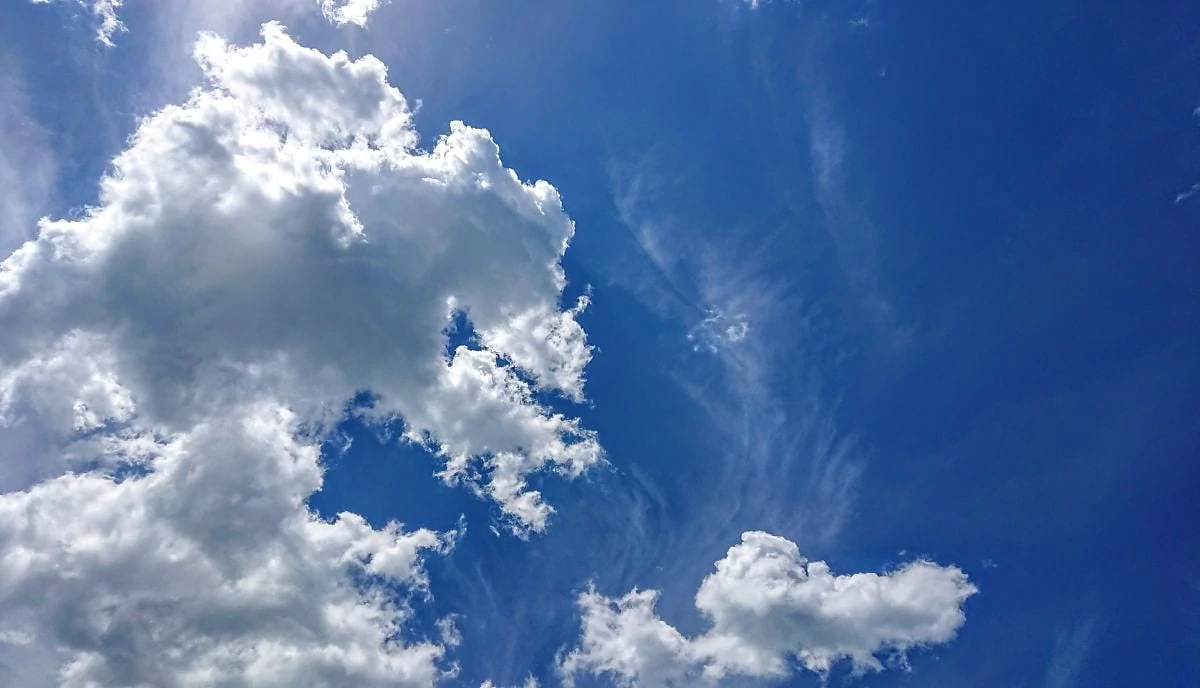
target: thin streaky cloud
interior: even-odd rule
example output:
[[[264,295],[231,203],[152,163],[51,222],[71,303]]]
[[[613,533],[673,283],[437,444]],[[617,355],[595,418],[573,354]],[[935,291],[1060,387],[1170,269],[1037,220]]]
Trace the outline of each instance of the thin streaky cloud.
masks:
[[[1080,685],[1079,678],[1095,643],[1099,625],[1098,619],[1092,617],[1075,625],[1067,631],[1059,634],[1054,645],[1053,652],[1045,677],[1044,688],[1073,688]]]
[[[1200,182],[1197,182],[1184,191],[1179,193],[1175,196],[1174,203],[1179,204],[1189,200],[1198,193],[1200,193]]]

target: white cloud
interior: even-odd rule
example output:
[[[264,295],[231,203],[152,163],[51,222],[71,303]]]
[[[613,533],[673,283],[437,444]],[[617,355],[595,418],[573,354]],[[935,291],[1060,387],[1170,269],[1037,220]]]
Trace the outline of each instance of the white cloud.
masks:
[[[603,459],[595,435],[533,400],[537,390],[582,400],[585,368],[592,352],[576,319],[586,302],[559,308],[566,279],[559,262],[575,230],[551,184],[523,182],[502,164],[490,133],[457,122],[428,151],[420,149],[407,104],[377,59],[324,54],[297,45],[279,25],[267,24],[260,44],[238,49],[205,34],[195,50],[206,80],[185,102],[147,116],[100,184],[99,201],[76,218],[41,221],[37,235],[0,263],[0,455],[4,456],[0,506],[0,670],[35,685],[429,685],[455,670],[441,659],[458,638],[451,618],[438,625],[440,641],[411,637],[407,594],[426,595],[421,552],[447,552],[453,535],[370,526],[354,513],[323,521],[308,510],[305,500],[321,487],[320,443],[352,397],[367,388],[377,397],[365,420],[403,419],[408,438],[431,447],[446,463],[441,474],[495,500],[516,531],[541,530],[552,509],[525,483],[529,473],[549,468],[572,477]],[[483,347],[445,351],[454,312],[467,314]]]
[[[1182,192],[1176,194],[1174,201],[1175,204],[1179,204],[1188,200],[1200,192],[1200,183],[1196,183]]]
[[[117,685],[193,686],[208,685],[431,685],[438,676],[442,646],[427,641],[406,643],[395,638],[409,613],[404,602],[395,602],[387,590],[396,583],[419,593],[427,584],[420,563],[421,550],[446,551],[453,537],[424,530],[405,532],[396,523],[377,530],[349,512],[327,522],[308,512],[303,501],[322,484],[318,445],[297,435],[296,416],[283,408],[266,404],[231,408],[226,416],[203,421],[188,431],[161,438],[138,431],[107,441],[104,459],[133,466],[124,480],[98,472],[67,474],[0,498],[0,614],[13,627],[0,649],[0,669],[21,663],[31,644],[54,653],[62,686]]]
[[[623,686],[676,686],[712,683],[729,677],[776,678],[788,675],[793,659],[812,672],[827,673],[838,660],[848,659],[858,671],[882,669],[881,652],[901,658],[908,649],[950,641],[965,620],[962,604],[977,591],[960,569],[917,560],[891,572],[835,575],[824,561],[808,562],[791,541],[762,532],[746,532],[702,582],[694,602],[711,626],[706,633],[690,639],[654,614],[657,591],[634,591],[614,600],[590,590],[579,597],[583,626],[579,646],[563,657],[559,669],[569,685],[578,674],[604,674]]]
[[[351,62],[342,52],[330,57],[295,44],[278,25],[267,24],[262,44],[237,50],[208,34],[198,43],[197,56],[209,81],[183,105],[168,107],[144,121],[101,185],[100,204],[78,220],[43,221],[38,237],[15,252],[0,268],[0,329],[13,334],[0,343],[0,376],[21,370],[82,332],[114,362],[110,374],[136,401],[140,422],[185,428],[234,402],[265,398],[294,409],[310,424],[335,420],[345,400],[367,387],[380,396],[373,417],[403,417],[410,438],[427,444],[447,460],[446,479],[467,481],[495,499],[517,528],[542,529],[551,510],[524,482],[529,473],[547,467],[574,476],[602,459],[597,439],[576,422],[534,403],[531,388],[504,359],[526,370],[539,386],[581,400],[584,369],[591,355],[575,309],[557,307],[566,281],[559,262],[574,230],[554,188],[545,182],[525,183],[502,165],[489,132],[458,123],[428,152],[420,151],[404,97],[387,83],[384,65],[370,57]],[[444,353],[446,330],[455,309],[468,313],[485,348]]]
[[[381,0],[320,0],[322,13],[329,21],[337,25],[352,24],[362,28],[366,28],[371,14],[381,6]]]
[[[113,43],[112,38],[115,33],[126,30],[125,26],[118,16],[118,11],[122,5],[124,0],[67,0],[87,9],[91,12],[96,22],[96,40],[102,44],[111,47]],[[31,0],[35,4],[45,4],[63,0]]]
[[[688,333],[687,338],[692,344],[694,351],[707,351],[711,353],[718,353],[727,346],[735,345],[745,340],[750,332],[750,326],[747,316],[743,313],[727,314],[717,307],[711,307],[706,310],[705,318]]]

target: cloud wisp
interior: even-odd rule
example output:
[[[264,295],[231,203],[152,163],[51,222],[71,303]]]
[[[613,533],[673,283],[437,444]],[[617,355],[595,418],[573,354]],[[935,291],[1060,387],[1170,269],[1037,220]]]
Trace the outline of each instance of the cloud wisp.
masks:
[[[115,34],[126,30],[125,25],[118,16],[118,12],[123,4],[124,0],[31,0],[35,4],[48,4],[54,2],[70,2],[89,11],[93,16],[96,25],[95,32],[96,41],[109,48],[114,45],[113,38]]]
[[[1099,624],[1097,618],[1091,617],[1075,625],[1067,633],[1060,632],[1054,644],[1051,660],[1047,668],[1044,683],[1045,688],[1071,688],[1077,685],[1079,676],[1083,670],[1096,639]]]
[[[52,194],[57,175],[57,164],[48,141],[48,133],[29,116],[29,100],[26,84],[15,65],[0,58],[0,207],[4,207],[4,215],[0,219],[0,254],[5,255],[27,240],[38,215]]]
[[[635,238],[649,269],[626,279],[641,299],[665,318],[687,324],[684,344],[696,354],[688,364],[706,372],[678,372],[675,380],[728,442],[712,468],[718,475],[713,493],[695,495],[705,506],[705,542],[689,544],[700,549],[719,544],[746,527],[762,527],[764,519],[774,519],[769,525],[815,542],[828,542],[838,533],[853,509],[855,486],[863,465],[852,438],[838,430],[819,375],[829,342],[814,320],[812,305],[796,294],[797,287],[772,277],[766,256],[771,250],[772,236],[754,233],[754,246],[740,246],[693,230],[685,233],[670,219],[671,198],[660,188],[657,157],[647,156],[634,165],[614,169],[614,194],[620,216]],[[780,513],[790,514],[786,523],[778,520]],[[777,336],[783,323],[788,336]]]

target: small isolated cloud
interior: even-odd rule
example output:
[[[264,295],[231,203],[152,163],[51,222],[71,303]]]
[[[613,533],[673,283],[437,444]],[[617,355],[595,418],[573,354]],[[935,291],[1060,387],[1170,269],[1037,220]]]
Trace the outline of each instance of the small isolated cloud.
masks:
[[[339,26],[347,24],[352,24],[361,28],[366,28],[371,14],[381,6],[383,0],[320,0],[321,10],[327,20]]]
[[[840,660],[849,660],[857,671],[882,670],[881,653],[901,661],[906,650],[950,641],[964,622],[963,602],[977,591],[960,569],[919,560],[887,573],[834,574],[825,562],[805,560],[791,541],[763,532],[747,532],[716,565],[716,571],[704,579],[695,597],[695,605],[711,625],[704,634],[689,639],[654,613],[658,591],[634,591],[615,599],[590,590],[578,598],[583,626],[578,647],[562,657],[559,669],[568,685],[580,674],[606,675],[622,686],[682,686],[712,683],[728,677],[781,678],[789,673],[791,659],[813,672],[825,674]]]
[[[745,340],[751,331],[748,317],[743,313],[726,314],[718,308],[710,307],[701,322],[688,333],[687,338],[692,344],[694,351],[705,351],[716,353],[728,346],[735,345]]]
[[[1072,688],[1079,685],[1079,676],[1084,668],[1095,641],[1099,624],[1096,618],[1089,618],[1071,627],[1067,632],[1060,632],[1055,642],[1050,662],[1047,668],[1044,684],[1045,688]]]
[[[125,30],[125,26],[118,16],[118,11],[125,0],[31,0],[35,4],[48,4],[52,2],[72,2],[90,11],[96,21],[96,40],[106,46],[113,46],[112,36],[116,33]]]
[[[1200,192],[1200,182],[1194,184],[1184,191],[1177,194],[1174,200],[1175,204],[1183,203],[1191,198]]]

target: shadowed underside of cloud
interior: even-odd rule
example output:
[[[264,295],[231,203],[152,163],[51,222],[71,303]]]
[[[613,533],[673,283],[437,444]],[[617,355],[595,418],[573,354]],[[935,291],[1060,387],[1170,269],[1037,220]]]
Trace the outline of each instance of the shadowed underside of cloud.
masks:
[[[604,675],[623,686],[682,686],[710,684],[729,678],[781,678],[790,673],[793,659],[810,671],[826,674],[838,660],[849,659],[857,671],[881,670],[884,665],[877,655],[884,653],[901,664],[906,650],[950,641],[964,621],[963,602],[977,591],[960,569],[917,560],[891,572],[835,575],[824,562],[808,562],[791,541],[763,532],[746,532],[701,584],[694,603],[711,625],[706,633],[689,639],[654,613],[658,592],[634,590],[620,598],[609,598],[590,589],[577,600],[583,617],[579,646],[562,657],[559,668],[568,686],[581,674]]]
[[[38,233],[0,265],[0,454],[31,469],[0,498],[0,663],[41,655],[63,685],[429,685],[441,675],[446,643],[409,637],[407,597],[424,594],[421,551],[446,552],[452,535],[370,526],[351,513],[326,522],[309,512],[305,500],[321,486],[320,442],[343,415],[347,400],[369,388],[375,403],[361,413],[366,421],[403,419],[408,440],[426,445],[444,461],[443,476],[495,501],[516,532],[544,529],[551,509],[525,479],[543,468],[574,477],[604,459],[595,435],[534,400],[540,390],[581,401],[590,348],[576,317],[585,303],[559,308],[565,277],[559,263],[575,228],[547,182],[525,183],[503,166],[489,132],[457,123],[427,151],[419,148],[409,109],[377,59],[322,54],[297,45],[278,24],[267,24],[260,44],[237,49],[208,34],[195,47],[207,81],[183,103],[146,117],[101,184],[99,202],[76,219],[41,222]],[[470,319],[479,345],[447,351],[447,331],[458,314]]]

